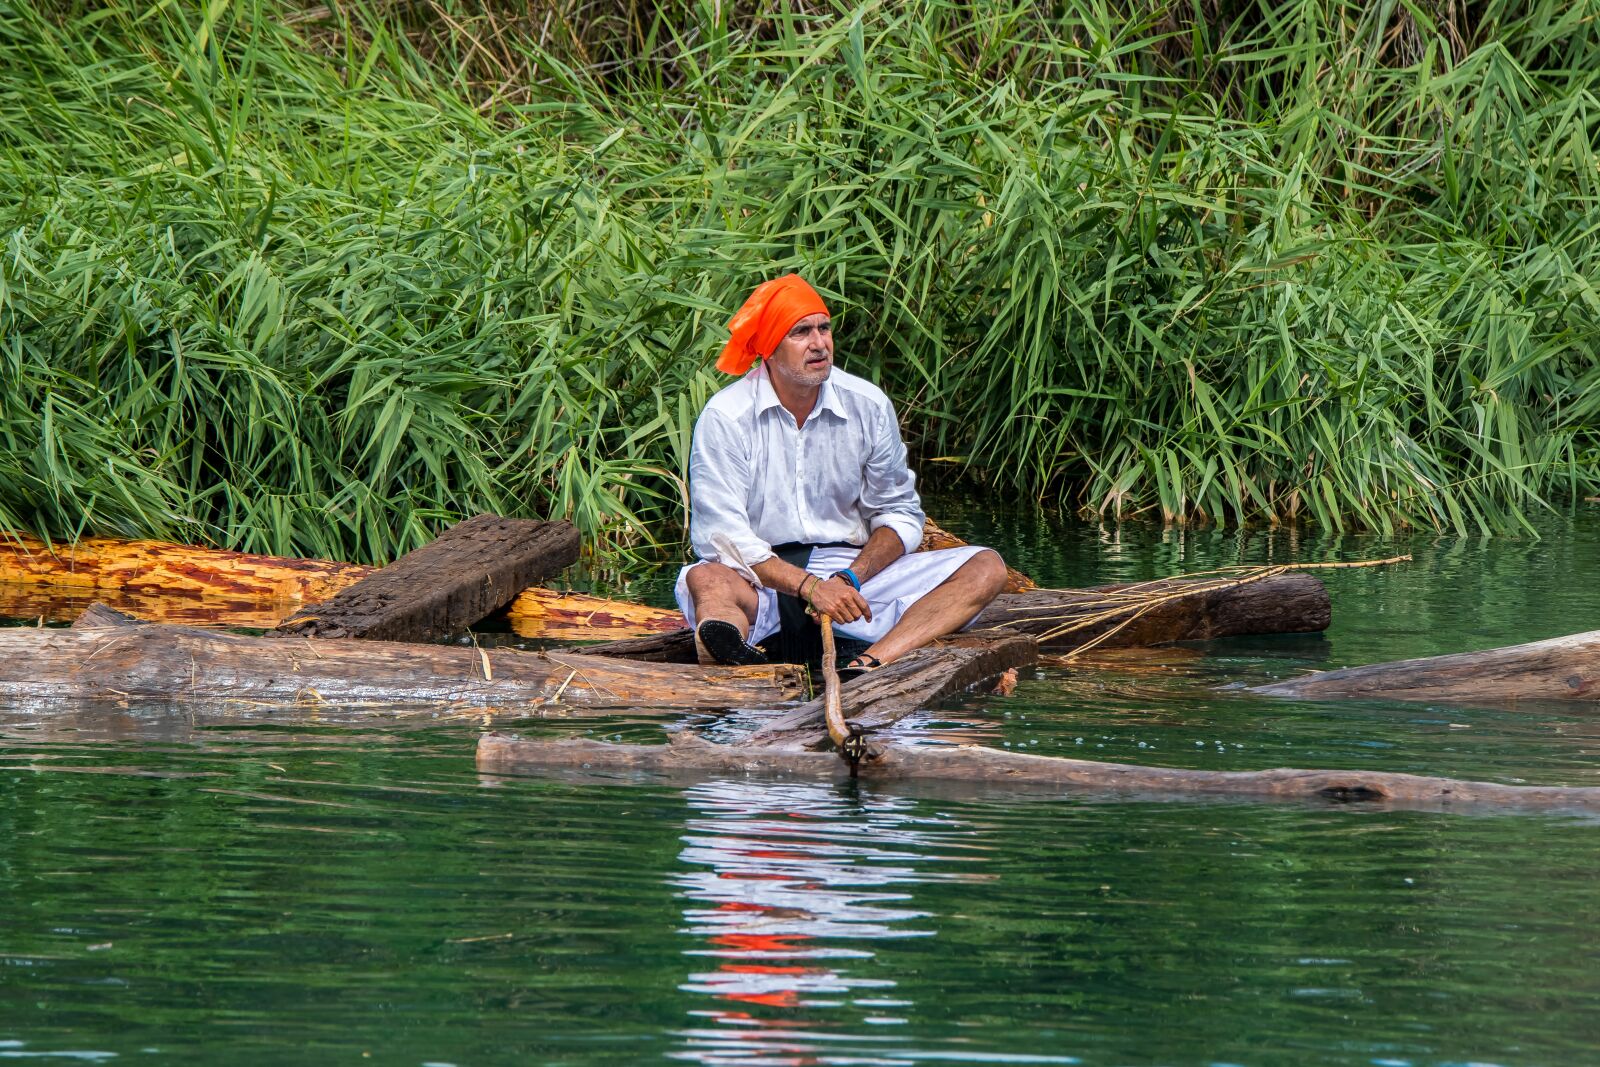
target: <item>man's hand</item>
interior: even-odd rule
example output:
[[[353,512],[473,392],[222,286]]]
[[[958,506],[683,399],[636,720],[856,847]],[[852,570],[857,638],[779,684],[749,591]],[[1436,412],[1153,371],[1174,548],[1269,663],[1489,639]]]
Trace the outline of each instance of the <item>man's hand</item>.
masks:
[[[818,613],[828,615],[835,623],[847,623],[864,618],[869,621],[872,617],[870,605],[864,596],[843,577],[835,577],[815,582],[806,581],[806,588],[810,603]]]

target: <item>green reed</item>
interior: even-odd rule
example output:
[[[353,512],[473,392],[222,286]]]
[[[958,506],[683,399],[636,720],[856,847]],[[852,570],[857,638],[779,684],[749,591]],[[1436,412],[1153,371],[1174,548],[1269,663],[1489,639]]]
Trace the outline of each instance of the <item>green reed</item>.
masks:
[[[841,364],[889,388],[924,478],[1110,517],[1497,530],[1523,528],[1538,509],[1600,488],[1600,152],[1598,2],[1473,5],[1356,3],[971,5],[935,0],[856,5],[363,3],[308,9],[268,2],[28,6],[0,0],[0,527],[167,536],[279,552],[384,560],[474,510],[566,516],[614,548],[670,534],[683,511],[682,471],[696,410],[723,381],[710,368],[728,313],[762,277],[798,268],[825,292],[837,315]]]

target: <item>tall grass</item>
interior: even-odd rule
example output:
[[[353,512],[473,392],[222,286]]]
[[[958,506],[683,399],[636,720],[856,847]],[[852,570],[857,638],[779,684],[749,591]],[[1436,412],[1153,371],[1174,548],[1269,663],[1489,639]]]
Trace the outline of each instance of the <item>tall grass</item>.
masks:
[[[721,381],[708,367],[728,314],[751,285],[779,270],[802,269],[835,306],[842,365],[890,389],[925,478],[1119,518],[1515,530],[1546,505],[1600,488],[1600,105],[1599,3],[1072,3],[969,6],[941,0],[858,5],[359,3],[309,10],[268,2],[19,6],[0,0],[0,526],[202,539],[261,550],[384,560],[472,510],[566,515],[614,546],[672,530],[693,415]]]

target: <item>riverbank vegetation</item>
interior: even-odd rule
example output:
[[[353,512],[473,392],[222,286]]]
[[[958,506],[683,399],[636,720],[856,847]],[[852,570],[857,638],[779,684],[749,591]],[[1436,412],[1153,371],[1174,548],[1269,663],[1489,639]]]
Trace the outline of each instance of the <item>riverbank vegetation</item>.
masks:
[[[1160,3],[667,3],[451,0],[301,6],[264,1],[0,3],[0,526],[150,536],[369,561],[421,543],[443,519],[477,511],[568,516],[613,546],[671,534],[682,510],[681,472],[695,411],[723,381],[709,368],[729,312],[762,277],[797,268],[834,306],[842,365],[891,391],[924,480],[1116,518],[1517,531],[1540,509],[1600,490],[1600,1]]]

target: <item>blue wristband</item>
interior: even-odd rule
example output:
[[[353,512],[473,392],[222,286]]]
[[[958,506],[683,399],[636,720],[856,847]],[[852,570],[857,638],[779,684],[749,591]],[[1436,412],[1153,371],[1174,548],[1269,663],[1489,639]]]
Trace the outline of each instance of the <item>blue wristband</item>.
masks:
[[[833,576],[844,576],[857,592],[861,591],[862,584],[858,577],[854,574],[853,570],[847,568],[836,571]]]

